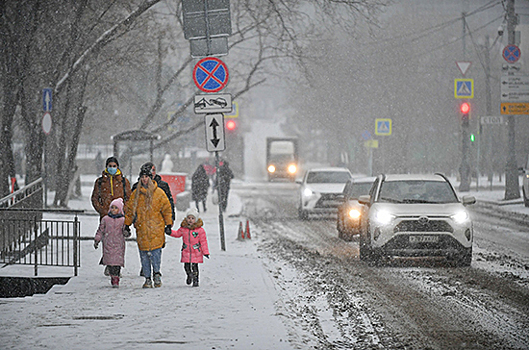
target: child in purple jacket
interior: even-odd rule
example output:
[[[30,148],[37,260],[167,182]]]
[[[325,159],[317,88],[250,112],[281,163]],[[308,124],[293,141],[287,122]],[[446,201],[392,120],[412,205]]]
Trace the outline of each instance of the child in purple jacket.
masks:
[[[111,202],[108,215],[104,216],[101,221],[94,239],[94,248],[97,249],[100,242],[103,241],[103,255],[100,264],[108,266],[111,279],[111,284],[113,288],[118,288],[120,279],[120,269],[124,266],[125,246],[125,237],[130,236],[130,231],[126,231],[124,225],[123,198],[117,198]]]
[[[198,263],[203,263],[203,256],[209,259],[209,252],[205,230],[202,228],[203,224],[202,220],[199,217],[198,211],[193,208],[188,211],[178,230],[172,230],[171,236],[177,238],[182,237],[183,241],[181,257],[181,262],[184,263],[184,269],[187,275],[186,282],[189,286],[192,282],[194,287],[199,287],[199,276]]]

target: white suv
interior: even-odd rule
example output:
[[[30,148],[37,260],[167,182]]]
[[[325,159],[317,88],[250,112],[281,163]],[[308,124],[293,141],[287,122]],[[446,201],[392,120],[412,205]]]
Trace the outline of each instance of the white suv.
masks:
[[[459,200],[452,186],[446,177],[440,174],[430,175],[407,175],[378,175],[368,195],[360,196],[359,202],[365,206],[360,235],[360,259],[365,260],[372,260],[386,256],[414,257],[419,256],[441,256],[455,261],[462,266],[470,266],[472,257],[473,225],[465,206],[475,203],[475,197],[466,196]]]

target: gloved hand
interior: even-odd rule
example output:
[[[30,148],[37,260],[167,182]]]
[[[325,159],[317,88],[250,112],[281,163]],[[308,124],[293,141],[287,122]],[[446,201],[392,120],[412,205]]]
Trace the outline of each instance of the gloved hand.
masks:
[[[94,242],[94,248],[97,249],[98,249],[98,246],[99,242],[95,241]]]
[[[123,232],[124,236],[125,237],[127,238],[131,236],[131,233],[130,226],[124,226]]]
[[[165,225],[165,234],[170,235],[171,235],[172,231],[171,229],[171,225],[167,225],[166,227]]]
[[[205,257],[209,259],[209,254],[204,254]]]

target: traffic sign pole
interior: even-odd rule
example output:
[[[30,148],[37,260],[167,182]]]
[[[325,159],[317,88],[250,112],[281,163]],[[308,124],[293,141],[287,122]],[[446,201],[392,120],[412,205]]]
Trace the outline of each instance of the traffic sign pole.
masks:
[[[218,176],[218,172],[220,165],[219,155],[217,151],[215,151],[216,166],[217,186],[218,203],[219,219],[219,226],[220,236],[221,250],[224,251],[226,250],[225,241],[224,225],[223,218],[223,211],[221,206],[222,200],[221,202],[220,192],[218,189],[219,180]]]

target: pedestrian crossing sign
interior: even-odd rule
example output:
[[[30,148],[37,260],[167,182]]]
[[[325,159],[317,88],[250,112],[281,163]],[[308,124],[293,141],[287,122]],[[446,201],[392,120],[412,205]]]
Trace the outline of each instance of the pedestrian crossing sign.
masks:
[[[455,98],[463,99],[463,98],[467,99],[472,98],[474,97],[473,80],[474,79],[455,79],[454,82],[454,94]]]
[[[384,119],[380,118],[375,120],[376,122],[375,134],[378,135],[387,136],[391,135],[392,131],[392,120],[390,119]]]

